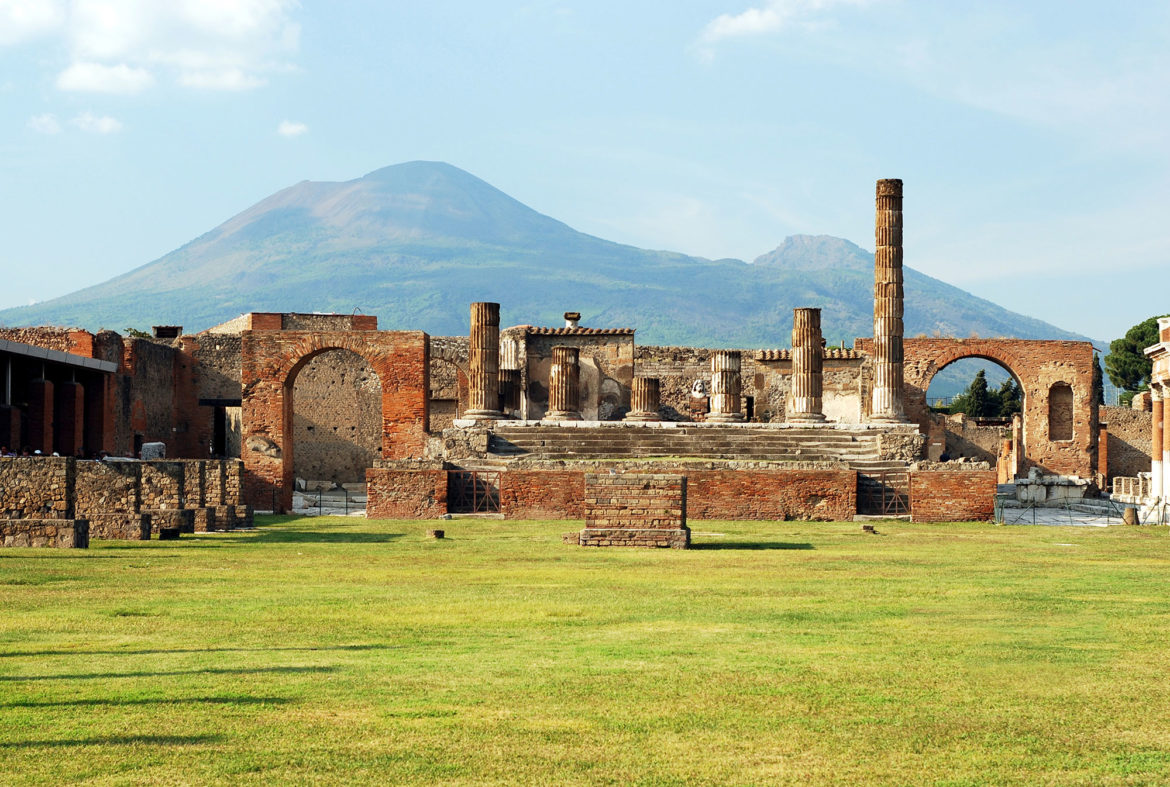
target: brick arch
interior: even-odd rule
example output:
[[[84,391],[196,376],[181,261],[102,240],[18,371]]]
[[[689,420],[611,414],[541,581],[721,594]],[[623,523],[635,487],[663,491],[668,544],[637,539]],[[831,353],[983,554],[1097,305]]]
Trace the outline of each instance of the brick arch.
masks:
[[[929,412],[926,406],[926,392],[935,374],[950,363],[966,358],[982,358],[1004,366],[1021,387],[1023,395],[1024,462],[1021,471],[1035,465],[1046,472],[1092,477],[1095,470],[1097,427],[1097,407],[1092,395],[1093,347],[1087,342],[1004,339],[954,339],[913,338],[904,340],[904,402],[907,416],[925,429],[929,428]],[[1065,383],[1073,390],[1073,440],[1053,442],[1048,435],[1049,392],[1056,383]]]
[[[421,458],[425,449],[429,416],[429,339],[424,332],[360,331],[269,331],[244,331],[241,342],[242,424],[242,451],[248,502],[258,508],[288,511],[291,507],[293,477],[292,412],[292,386],[298,372],[315,356],[330,350],[348,350],[362,357],[378,375],[381,386],[382,432],[382,458],[389,459]]]

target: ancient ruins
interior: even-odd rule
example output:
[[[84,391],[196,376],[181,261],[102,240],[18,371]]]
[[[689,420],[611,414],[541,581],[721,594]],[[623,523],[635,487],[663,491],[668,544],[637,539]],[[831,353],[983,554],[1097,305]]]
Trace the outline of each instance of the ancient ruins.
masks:
[[[824,346],[819,308],[796,308],[790,349],[712,349],[636,345],[634,328],[586,327],[572,311],[560,327],[523,325],[501,328],[499,303],[472,303],[466,337],[432,337],[420,331],[382,331],[368,315],[252,313],[191,336],[176,326],[157,326],[150,337],[44,327],[0,330],[0,358],[5,374],[0,416],[0,444],[42,452],[42,456],[0,460],[0,527],[5,544],[84,541],[60,521],[89,521],[89,537],[137,537],[165,528],[213,529],[249,520],[252,509],[287,513],[300,493],[324,486],[363,483],[368,517],[433,518],[455,513],[491,513],[514,518],[586,519],[578,543],[686,546],[688,519],[852,519],[856,514],[905,515],[924,521],[990,519],[998,483],[1040,474],[1105,489],[1116,475],[1135,498],[1161,500],[1170,463],[1170,435],[1162,427],[1163,402],[1170,394],[1170,325],[1162,325],[1162,344],[1150,349],[1156,365],[1151,436],[1142,436],[1141,413],[1101,411],[1093,395],[1093,348],[1088,342],[904,337],[903,319],[902,182],[882,179],[876,189],[874,336],[857,339],[852,348]],[[1008,424],[988,426],[931,412],[925,394],[938,371],[963,358],[989,359],[1005,367],[1023,391],[1023,413]],[[133,456],[154,441],[166,444],[165,461],[102,463],[94,455]],[[602,490],[619,488],[639,503],[617,517]],[[1155,444],[1153,472],[1141,488],[1142,451],[1132,446]]]

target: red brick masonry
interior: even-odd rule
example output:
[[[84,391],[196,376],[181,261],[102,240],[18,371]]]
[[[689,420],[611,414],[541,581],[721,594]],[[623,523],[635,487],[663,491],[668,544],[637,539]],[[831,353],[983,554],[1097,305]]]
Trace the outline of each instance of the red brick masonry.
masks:
[[[910,502],[913,522],[987,521],[993,518],[997,480],[995,470],[982,471],[941,471],[915,472],[910,474]]]
[[[572,542],[575,535],[580,546],[628,546],[686,548],[690,542],[690,531],[686,524],[687,477],[679,475],[655,474],[589,474],[585,475],[585,527],[579,534],[566,534],[565,541]]]

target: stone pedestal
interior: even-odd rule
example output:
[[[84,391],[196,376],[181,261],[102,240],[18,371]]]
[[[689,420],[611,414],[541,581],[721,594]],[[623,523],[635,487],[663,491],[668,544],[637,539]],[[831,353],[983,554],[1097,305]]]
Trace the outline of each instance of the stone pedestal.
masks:
[[[786,413],[786,421],[798,423],[818,423],[826,421],[823,411],[823,341],[820,324],[820,308],[796,308],[794,312],[792,339],[792,370],[790,403]]]
[[[503,416],[499,409],[499,303],[477,302],[471,304],[468,379],[468,409],[463,413],[464,418],[497,419]]]
[[[659,413],[660,399],[660,383],[658,378],[635,377],[632,382],[631,393],[631,411],[624,417],[625,421],[645,422],[660,421],[661,417]]]
[[[726,423],[741,422],[745,419],[741,411],[741,355],[739,351],[721,350],[712,353],[711,360],[712,383],[711,387],[710,410],[706,420],[710,422],[721,422]]]
[[[686,499],[687,477],[679,475],[657,474],[598,474],[586,473],[584,503],[585,528],[577,533],[565,534],[563,541],[584,546],[629,546],[685,549],[690,545],[690,531],[686,523]]]
[[[556,346],[552,348],[552,358],[549,381],[549,408],[543,420],[557,421],[562,420],[581,420],[579,397],[579,349],[574,347]]]
[[[904,336],[903,313],[904,308],[902,226],[902,201],[903,185],[900,179],[877,180],[876,195],[874,330],[874,374],[870,418],[874,422],[905,423],[903,399],[904,365]]]

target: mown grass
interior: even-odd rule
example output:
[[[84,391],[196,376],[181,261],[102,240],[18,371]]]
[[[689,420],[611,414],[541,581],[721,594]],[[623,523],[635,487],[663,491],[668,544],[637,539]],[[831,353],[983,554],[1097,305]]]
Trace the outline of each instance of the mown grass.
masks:
[[[558,536],[577,523],[459,520],[443,523],[449,539],[428,541],[423,522],[280,518],[264,520],[256,532],[186,536],[179,542],[95,542],[89,551],[7,550],[0,552],[0,781],[7,783],[597,783],[1153,784],[1170,782],[1170,671],[1167,530],[1151,528],[1090,529],[879,523],[877,536],[864,535],[855,523],[695,523],[697,550],[595,550],[562,545]]]

